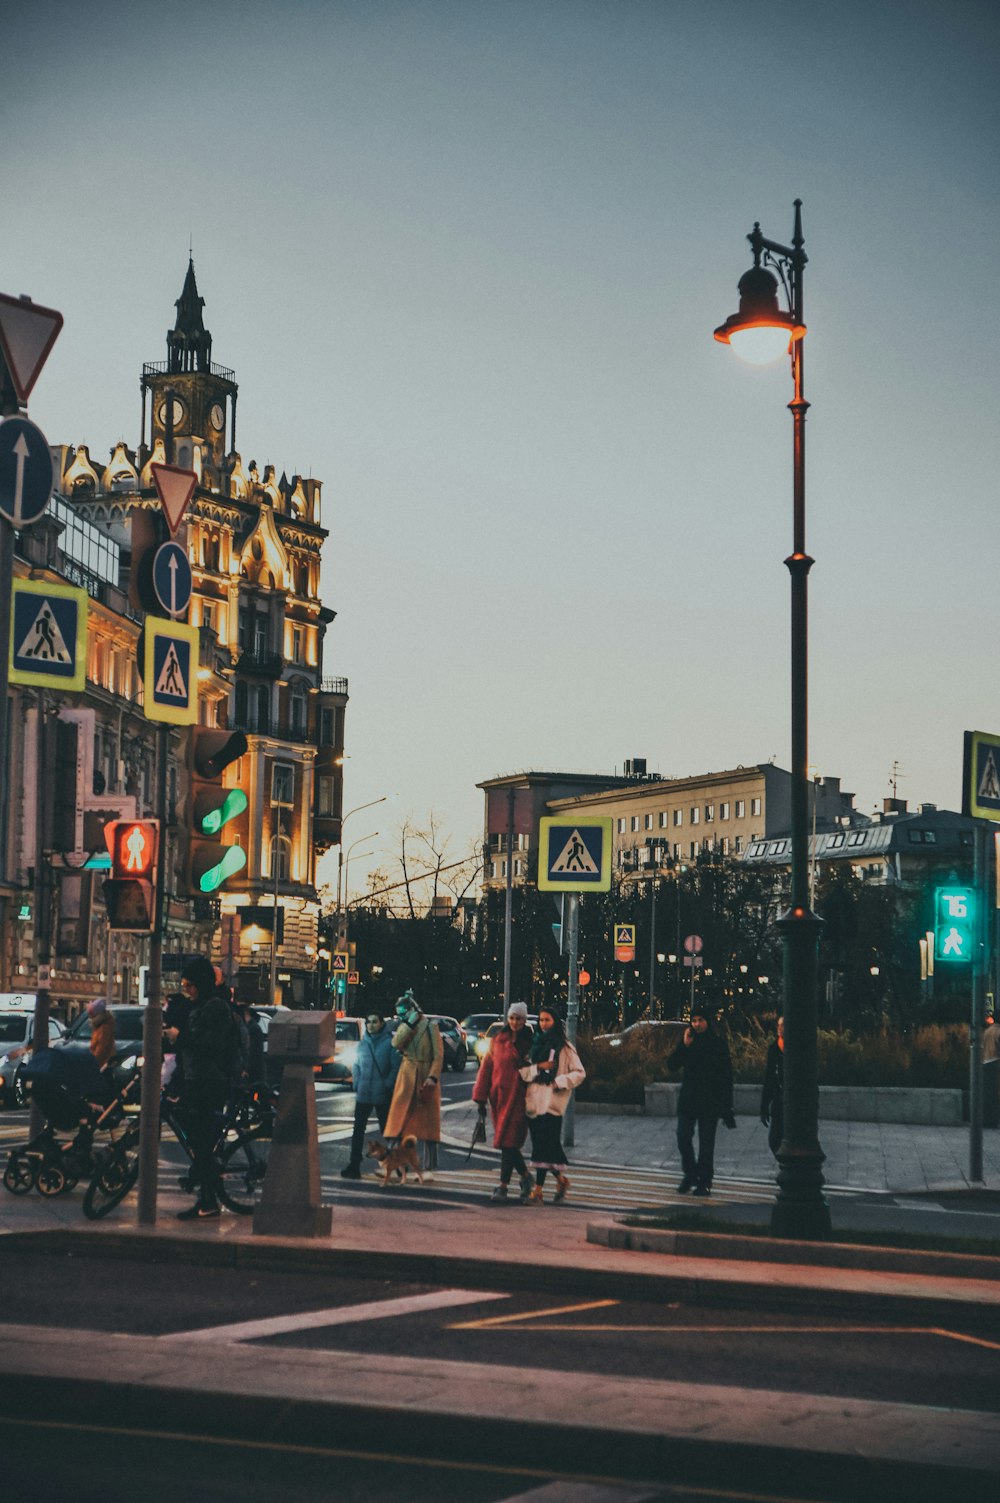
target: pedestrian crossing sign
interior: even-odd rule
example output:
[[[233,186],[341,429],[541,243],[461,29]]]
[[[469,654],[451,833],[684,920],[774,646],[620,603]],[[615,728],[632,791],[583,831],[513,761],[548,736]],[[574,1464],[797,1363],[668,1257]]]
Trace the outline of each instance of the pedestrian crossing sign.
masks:
[[[635,942],[635,925],[630,923],[615,924],[614,929],[614,942],[615,946],[634,946]]]
[[[609,891],[611,882],[612,822],[610,818],[579,818],[559,816],[541,818],[539,828],[538,888],[542,891],[565,892]]]
[[[1000,736],[981,732],[966,732],[963,777],[963,813],[971,817],[1000,822]]]
[[[199,661],[199,629],[177,622],[151,617],[146,618],[143,660],[144,709],[147,719],[181,725],[195,724],[197,720],[197,684]]]
[[[333,953],[331,967],[332,973],[347,976],[349,969],[349,952],[339,950]]]
[[[88,595],[84,589],[16,577],[12,582],[12,591],[8,670],[9,682],[81,692],[85,687],[88,607]]]

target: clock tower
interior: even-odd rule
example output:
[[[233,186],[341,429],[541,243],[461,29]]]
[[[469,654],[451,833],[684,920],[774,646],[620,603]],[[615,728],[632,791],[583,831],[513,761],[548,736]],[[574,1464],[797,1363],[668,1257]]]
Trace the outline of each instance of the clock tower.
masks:
[[[200,444],[204,457],[218,469],[227,450],[227,424],[229,429],[229,450],[236,449],[235,423],[237,388],[234,372],[211,363],[212,338],[203,321],[204,300],[198,293],[192,257],[189,264],[182,292],[176,303],[177,314],[174,329],[167,332],[167,361],[144,364],[141,382],[143,403],[142,424],[144,444],[147,432],[147,394],[150,399],[149,449],[167,434],[168,404],[172,399],[175,462],[182,462],[177,449],[186,450],[190,462],[194,443]]]

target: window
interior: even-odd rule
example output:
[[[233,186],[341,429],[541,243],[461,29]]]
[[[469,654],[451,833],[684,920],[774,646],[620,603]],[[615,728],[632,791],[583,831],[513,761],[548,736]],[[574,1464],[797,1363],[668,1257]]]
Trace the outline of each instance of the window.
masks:
[[[291,729],[293,736],[300,738],[304,737],[306,729],[306,699],[301,687],[297,686],[292,692],[290,700],[291,716]]]
[[[302,656],[303,636],[302,630],[298,628],[293,628],[292,633],[292,661],[297,664],[301,664],[303,660]]]
[[[212,630],[215,630],[215,608],[213,604],[203,603],[201,614],[201,625]]]
[[[254,616],[253,637],[253,653],[257,656],[262,656],[268,652],[268,618],[264,613],[256,612]]]
[[[721,842],[722,846],[722,854],[728,856],[730,853],[730,841],[729,837],[723,837]]]
[[[318,802],[317,813],[320,818],[336,818],[335,801],[336,777],[321,775],[318,779]]]
[[[679,860],[681,855],[681,847],[679,842],[674,842],[672,849],[672,854],[675,859]]]
[[[787,849],[788,844],[787,840],[772,841],[768,849],[771,855],[782,855]]]
[[[750,846],[748,853],[750,857],[758,857],[762,856],[765,850],[765,846],[763,844],[755,842]]]
[[[908,837],[910,842],[916,844],[926,843],[931,844],[936,843],[936,832],[925,829],[919,829],[911,828],[908,832]]]
[[[715,812],[714,805],[709,804],[705,806],[705,819],[706,823],[714,822]]]
[[[738,855],[743,853],[743,838],[740,836],[736,836],[734,841],[735,853]]]
[[[274,835],[270,842],[270,858],[269,875],[272,880],[288,881],[290,874],[291,850],[291,839],[285,835]]]
[[[647,813],[644,817],[644,828],[647,830],[653,830],[653,816],[651,813]]]
[[[272,765],[272,804],[290,807],[294,804],[294,765],[276,762]]]
[[[500,874],[502,878],[506,878],[507,872],[507,863],[506,858],[500,862],[501,869]]]
[[[697,853],[697,843],[691,840],[689,850],[690,858],[695,860]]]
[[[673,825],[676,827],[682,826],[683,822],[683,813],[682,809],[678,808],[673,810]]]
[[[741,800],[737,800],[735,803],[735,816],[737,819],[741,819],[745,817],[745,801]]]
[[[491,878],[495,880],[498,877],[497,864],[494,860],[490,865],[490,872]]]
[[[626,819],[623,817],[617,819],[617,832],[621,834],[625,833],[626,825]]]
[[[855,831],[848,838],[848,845],[852,847],[860,846],[865,842],[867,835],[867,831]]]
[[[519,858],[515,858],[513,865],[513,876],[519,876],[522,874],[522,862]]]
[[[322,709],[320,720],[320,743],[324,746],[334,746],[335,717],[333,709]]]
[[[843,847],[845,838],[843,834],[836,834],[830,838],[828,845],[828,849],[838,849]]]
[[[631,832],[637,832],[639,828],[639,816],[633,815],[630,821]]]
[[[730,818],[730,802],[721,802],[719,813],[720,820],[725,821]]]
[[[668,816],[667,811],[660,811],[658,818],[659,829],[666,828],[668,823]]]
[[[691,808],[690,815],[691,825],[697,825],[700,821],[700,809],[696,806]]]
[[[752,817],[759,817],[761,813],[761,800],[759,797],[750,799],[750,812]]]

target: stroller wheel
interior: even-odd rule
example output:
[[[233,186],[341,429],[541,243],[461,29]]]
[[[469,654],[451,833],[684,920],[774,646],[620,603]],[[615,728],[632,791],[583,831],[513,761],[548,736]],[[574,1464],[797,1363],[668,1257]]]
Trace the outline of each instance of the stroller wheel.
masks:
[[[20,1195],[29,1193],[35,1182],[34,1170],[30,1160],[12,1152],[9,1156],[3,1179],[4,1186],[11,1194]]]
[[[60,1167],[50,1164],[44,1164],[39,1168],[36,1178],[36,1188],[41,1195],[49,1197],[61,1194],[68,1188],[66,1175]]]

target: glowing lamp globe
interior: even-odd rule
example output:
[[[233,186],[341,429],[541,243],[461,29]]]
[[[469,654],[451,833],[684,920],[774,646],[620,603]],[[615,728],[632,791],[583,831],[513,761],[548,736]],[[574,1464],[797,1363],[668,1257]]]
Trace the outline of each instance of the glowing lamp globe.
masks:
[[[759,266],[753,266],[740,280],[738,287],[740,298],[739,311],[728,318],[714,333],[715,339],[730,346],[747,363],[758,365],[769,364],[787,354],[793,341],[804,337],[805,327],[779,308],[777,296],[778,283],[773,274]]]

